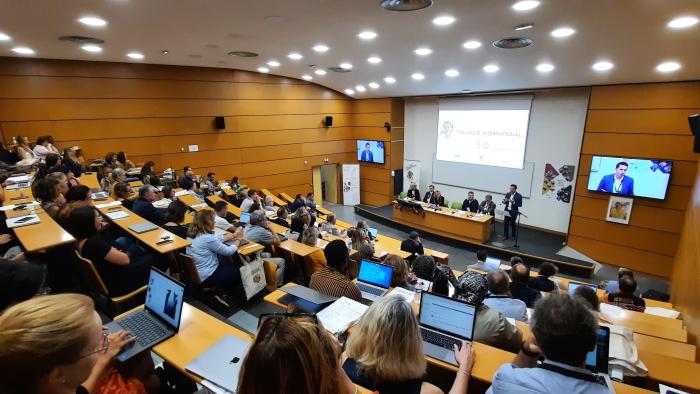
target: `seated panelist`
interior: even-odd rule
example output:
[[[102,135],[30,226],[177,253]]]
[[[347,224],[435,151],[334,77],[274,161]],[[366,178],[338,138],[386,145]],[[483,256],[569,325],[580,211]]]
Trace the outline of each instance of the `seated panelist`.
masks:
[[[437,206],[439,206],[446,207],[445,200],[444,196],[442,196],[440,191],[435,191],[434,201],[433,203]]]
[[[407,193],[407,197],[408,197],[415,200],[420,200],[420,193],[418,189],[416,184],[414,183],[413,185],[412,183]]]
[[[474,194],[474,192],[470,191],[468,193],[468,198],[464,200],[462,205],[461,210],[475,213],[478,212],[479,208],[479,202],[475,199]]]
[[[434,204],[435,202],[434,197],[435,199],[435,190],[434,185],[430,185],[429,187],[429,191],[426,192],[424,196],[422,201],[430,204]]]
[[[485,195],[484,199],[479,206],[478,212],[480,213],[487,214],[493,216],[495,215],[496,204],[493,202],[492,197],[490,194],[486,194],[488,195]]]

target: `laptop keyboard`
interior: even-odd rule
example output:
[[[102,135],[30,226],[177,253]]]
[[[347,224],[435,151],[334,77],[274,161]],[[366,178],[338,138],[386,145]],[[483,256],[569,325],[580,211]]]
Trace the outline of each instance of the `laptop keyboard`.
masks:
[[[374,295],[381,296],[386,290],[367,285],[363,283],[359,282],[357,284],[359,289],[363,292],[369,293]]]
[[[453,345],[458,345],[456,346],[461,347],[461,340],[430,330],[421,327],[420,330],[422,339],[427,342],[453,351]]]
[[[118,323],[121,327],[130,332],[132,336],[136,337],[136,342],[140,345],[147,347],[151,345],[158,340],[169,334],[165,329],[155,322],[144,312],[131,314],[119,320]]]

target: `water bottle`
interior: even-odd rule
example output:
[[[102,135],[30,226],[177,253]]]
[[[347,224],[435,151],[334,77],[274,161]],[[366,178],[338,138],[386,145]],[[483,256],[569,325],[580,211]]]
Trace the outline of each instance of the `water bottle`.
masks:
[[[417,283],[417,285],[414,289],[414,303],[420,305],[422,292],[422,288],[421,284]]]

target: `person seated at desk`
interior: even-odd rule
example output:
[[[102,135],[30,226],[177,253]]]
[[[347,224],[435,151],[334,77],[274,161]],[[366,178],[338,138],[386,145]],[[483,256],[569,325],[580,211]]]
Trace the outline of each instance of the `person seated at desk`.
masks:
[[[401,242],[400,250],[407,252],[412,254],[408,258],[408,260],[411,261],[415,259],[419,255],[425,254],[422,242],[419,235],[417,231],[410,231],[408,239]]]
[[[217,190],[215,183],[217,181],[215,180],[216,174],[213,172],[208,172],[206,177],[205,184],[209,193],[212,194]]]
[[[103,184],[102,188],[106,193],[111,193],[113,188],[116,183],[123,182],[127,182],[127,175],[124,169],[116,168],[108,175],[104,179],[108,180]]]
[[[116,364],[116,357],[124,347],[135,340],[125,330],[110,334],[105,331],[100,317],[95,310],[93,301],[87,296],[76,294],[60,294],[37,297],[18,304],[6,310],[0,317],[0,367],[2,371],[0,382],[0,392],[11,394],[38,393],[72,393],[81,394],[106,392],[105,387],[125,389],[130,387],[133,393],[157,392],[160,382],[154,373],[153,363],[147,351],[142,358],[130,360],[129,364]],[[138,368],[134,368],[134,361],[138,362]],[[129,369],[122,374],[123,369]]]
[[[522,335],[518,329],[507,321],[503,314],[494,309],[489,308],[484,302],[488,289],[487,281],[485,277],[479,273],[472,271],[467,271],[458,279],[458,283],[455,289],[454,298],[462,300],[474,305],[477,307],[474,328],[474,341],[482,343],[508,351],[513,352],[517,352],[522,341]]]
[[[202,195],[204,194],[200,187],[200,181],[199,176],[195,176],[193,171],[190,166],[184,166],[183,171],[184,175],[179,178],[178,184],[180,188],[194,192],[197,195]],[[182,185],[191,185],[189,188]],[[188,178],[190,182],[187,182]]]
[[[366,220],[359,220],[356,227],[359,230],[364,233],[368,240],[372,241],[374,239],[372,235],[369,231],[369,226]]]
[[[236,176],[233,176],[229,185],[234,192],[236,193],[241,189],[241,185],[239,183],[239,178]]]
[[[304,258],[305,268],[305,275],[310,276],[315,272],[321,269],[327,265],[323,249],[319,248],[312,253]],[[320,233],[316,227],[309,227],[304,229],[301,237],[300,242],[308,246],[317,247]]]
[[[343,368],[353,382],[370,390],[382,393],[431,394],[443,393],[441,389],[423,380],[427,372],[427,364],[422,348],[422,340],[416,315],[411,305],[400,297],[388,295],[374,302],[357,322],[355,329],[348,339],[344,356]],[[471,344],[463,341],[460,347],[453,345],[454,356],[458,364],[458,369],[449,394],[467,393],[469,380],[476,355]]]
[[[263,208],[267,211],[271,212],[275,212],[276,210],[276,208],[274,206],[274,200],[272,196],[268,195],[269,196],[266,196],[264,200],[264,204]]]
[[[608,303],[612,304],[624,309],[641,312],[645,311],[645,300],[633,294],[637,289],[637,283],[635,279],[628,276],[624,276],[619,281],[619,290],[618,292],[606,295]]]
[[[188,226],[184,224],[185,216],[188,212],[189,209],[187,205],[180,201],[176,200],[170,203],[167,209],[166,218],[166,222],[161,227],[170,232],[184,239],[187,238],[187,234]]]
[[[56,216],[61,208],[65,205],[66,201],[64,196],[60,191],[60,184],[57,180],[49,178],[44,178],[33,184],[32,189],[32,193],[34,196],[40,203],[41,208],[52,217]]]
[[[542,262],[539,267],[538,276],[533,278],[531,277],[528,281],[528,287],[544,292],[550,292],[555,291],[559,289],[559,284],[550,278],[555,275],[558,271],[558,267],[550,262]]]
[[[480,249],[476,252],[477,262],[467,266],[467,269],[472,269],[480,271],[488,272],[493,270],[493,267],[486,265],[486,261],[488,257],[488,252],[484,249]]]
[[[202,288],[216,287],[230,290],[232,294],[239,294],[242,290],[242,282],[240,274],[240,266],[234,263],[232,259],[219,259],[219,256],[232,256],[237,253],[243,234],[242,227],[234,233],[227,233],[223,235],[214,234],[215,222],[215,212],[207,209],[197,212],[187,231],[187,239],[192,244],[186,248],[186,253],[193,257],[200,280]]]
[[[632,270],[628,269],[629,268],[620,267],[618,271],[618,280],[612,280],[607,283],[605,287],[605,293],[608,294],[617,293],[619,290],[619,281],[621,278],[626,276],[634,278],[634,274]],[[638,289],[635,291],[635,295],[640,296],[641,294]]]
[[[128,159],[126,153],[123,151],[119,151],[116,155],[115,167],[126,171],[128,170],[136,167],[134,163]]]
[[[492,201],[492,197],[490,194],[486,194],[488,195],[485,195],[484,199],[479,206],[478,212],[484,214],[492,216],[496,216],[495,215],[496,204]]]
[[[112,169],[116,168],[116,153],[112,152],[108,152],[105,156],[104,161],[104,165],[102,166],[108,167]]]
[[[433,184],[429,185],[429,190],[424,194],[423,201],[424,202],[431,204],[435,204],[435,189]]]
[[[215,227],[221,230],[231,232],[235,232],[237,228],[236,226],[232,225],[228,219],[229,214],[228,209],[228,204],[224,201],[218,201],[214,204],[215,218]]]
[[[174,191],[172,186],[169,184],[165,184],[160,191],[160,195],[161,194],[163,199],[168,199],[172,201],[176,200],[177,198]]]
[[[418,279],[426,280],[432,282],[432,292],[446,296],[449,296],[449,284],[456,288],[457,280],[448,265],[437,264],[432,256],[422,255],[416,258],[413,262],[412,268],[413,272]]]
[[[244,234],[245,239],[249,240],[264,246],[279,246],[281,241],[278,235],[271,229],[264,211],[261,209],[250,214],[250,224],[245,227]],[[264,251],[261,255],[264,259],[274,263],[276,266],[277,285],[281,287],[284,283],[285,259],[278,257],[271,257],[270,253]]]
[[[247,197],[247,192],[244,190],[239,190],[235,195],[230,198],[231,203],[235,206],[240,208],[243,202]]]
[[[92,201],[92,195],[91,191],[89,187],[84,185],[78,185],[70,188],[65,195],[66,202],[69,203],[75,201],[83,201],[88,202]]]
[[[110,186],[112,181],[111,175],[114,169],[115,168],[105,165],[101,167],[101,171],[97,175],[99,183],[99,187],[103,190],[107,191],[110,190]]]
[[[133,206],[133,201],[131,200],[132,192],[131,186],[128,183],[122,182],[114,184],[111,197],[116,201],[121,202],[123,206],[127,209],[131,210]]]
[[[293,217],[291,221],[291,225],[287,231],[285,232],[285,236],[289,239],[299,242],[301,242],[301,238],[304,230],[308,228],[308,216],[304,217]]]
[[[287,221],[288,214],[286,208],[280,206],[277,210],[277,217],[274,219],[272,219],[272,222],[284,227],[289,227],[290,225]]]
[[[522,300],[526,304],[528,308],[533,308],[535,303],[542,295],[539,291],[528,286],[528,282],[530,278],[530,271],[529,267],[525,265],[520,257],[515,256],[511,258],[511,266],[512,266],[510,274],[511,279],[510,290],[513,298]]]
[[[420,193],[416,184],[412,183],[407,193],[407,197],[417,201],[420,201]]]
[[[70,171],[67,166],[63,165],[62,161],[61,156],[55,153],[50,153],[46,155],[45,161],[45,165],[48,174],[55,172],[60,172],[66,174]]]
[[[461,209],[462,211],[466,211],[475,213],[478,212],[479,208],[479,203],[474,197],[474,192],[469,190],[467,199],[464,200]]]
[[[190,195],[198,199],[203,202],[204,200],[203,196],[199,190],[195,185],[191,178],[184,176],[178,180],[178,186],[185,191]]]
[[[412,289],[409,283],[410,275],[409,276],[410,271],[409,266],[405,260],[399,256],[394,254],[389,254],[383,259],[382,263],[393,267],[391,282],[391,287],[399,287],[408,289]]]
[[[65,166],[72,172],[75,177],[81,177],[83,170],[83,168],[78,159],[75,152],[75,149],[71,148],[64,149],[63,159],[62,161]]]
[[[305,200],[302,195],[303,194],[297,194],[295,197],[294,201],[289,205],[290,212],[296,212],[298,208],[306,206],[305,201]]]
[[[132,238],[122,237],[113,242],[116,247],[102,239],[98,234],[104,224],[102,217],[97,209],[90,204],[73,209],[69,216],[68,224],[71,234],[77,239],[77,249],[81,256],[91,261],[94,265],[108,289],[111,296],[119,296],[127,294],[147,284],[153,257],[138,247]]]
[[[326,232],[332,235],[337,236],[341,236],[345,234],[345,230],[341,230],[337,228],[336,221],[336,216],[333,214],[329,214],[326,218],[326,222],[321,223],[321,229]]]
[[[166,222],[165,213],[165,209],[154,207],[152,203],[155,201],[159,200],[158,189],[151,185],[144,185],[139,188],[138,197],[133,203],[132,207],[133,212],[156,225],[161,226]]]
[[[45,287],[47,276],[47,271],[46,266],[30,262],[18,263],[3,259],[0,259],[0,285],[0,313],[7,308],[18,303],[25,301],[51,289]]]
[[[155,175],[155,163],[152,161],[148,161],[142,166],[139,178],[143,183],[145,185],[151,185],[155,187],[160,186],[160,178]]]
[[[15,137],[16,144],[15,147],[15,151],[19,158],[21,162],[30,162],[36,160],[37,158],[36,154],[34,153],[29,140],[26,136],[19,135]]]
[[[342,369],[340,360],[342,352],[339,342],[320,325],[315,315],[303,313],[286,312],[273,314],[262,315],[256,336],[242,363],[236,392],[245,394],[252,393],[279,394],[293,393],[348,394],[358,393],[356,387]]]
[[[45,159],[47,155],[51,153],[56,153],[49,149],[50,143],[46,136],[39,136],[33,149],[33,152],[36,158]]]
[[[248,210],[248,213],[252,213],[256,211],[261,210],[263,209],[260,203],[258,202],[254,202],[250,207]]]
[[[435,191],[435,194],[433,199],[436,206],[442,207],[446,207],[445,200],[444,196],[442,196],[440,191]]]
[[[247,191],[247,198],[244,199],[240,205],[241,211],[244,212],[249,212],[252,205],[257,202],[258,203],[260,202],[260,198],[257,194],[257,192],[255,189],[251,189]]]
[[[503,365],[496,371],[491,386],[486,393],[493,394],[526,392],[531,393],[568,393],[609,394],[609,389],[595,382],[593,374],[585,368],[587,354],[595,348],[598,334],[598,323],[595,317],[582,302],[565,294],[553,293],[538,302],[535,308],[532,321],[532,335],[523,342],[513,362]],[[544,362],[538,366],[538,359],[544,355]]]
[[[59,182],[59,192],[65,196],[68,191],[71,187],[76,186],[80,184],[78,179],[73,177],[69,177],[70,173],[68,174],[63,173],[59,172],[52,172],[45,177],[48,179],[54,179]]]
[[[312,192],[308,192],[310,193],[307,193],[306,199],[304,200],[305,206],[309,208],[310,209],[315,210],[317,205],[314,200],[314,195]]]
[[[505,271],[498,269],[487,274],[488,288],[489,292],[484,302],[488,307],[499,312],[506,317],[526,322],[528,321],[527,306],[522,300],[512,298],[510,293],[509,284],[509,279],[508,275]]]
[[[600,311],[600,300],[595,290],[588,286],[578,286],[574,291],[572,296],[586,302],[590,306],[590,310],[594,311],[597,316]]]
[[[359,251],[364,247],[366,250],[366,254],[369,254],[370,257],[374,255],[374,247],[371,242],[366,232],[362,230],[356,228],[352,228],[347,231],[347,235],[350,239],[350,248]]]
[[[327,263],[326,266],[312,274],[309,284],[309,288],[330,296],[337,297],[342,297],[344,296],[359,302],[363,298],[357,285],[347,276],[349,249],[343,240],[333,240],[327,244],[323,251]]]

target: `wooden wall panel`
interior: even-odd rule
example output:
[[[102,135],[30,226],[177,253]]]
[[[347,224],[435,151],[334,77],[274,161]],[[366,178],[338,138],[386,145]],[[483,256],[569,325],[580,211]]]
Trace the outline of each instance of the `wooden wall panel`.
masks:
[[[697,174],[697,155],[692,152],[692,139],[687,123],[687,115],[696,112],[700,105],[700,82],[641,84],[592,87],[588,113],[579,165],[578,185],[573,203],[568,245],[601,262],[665,277],[670,276],[677,245],[680,241],[686,209]],[[673,160],[674,165],[666,200],[662,201],[639,198],[635,198],[629,225],[623,225],[605,221],[609,195],[586,191],[592,155],[627,157],[655,158]]]

